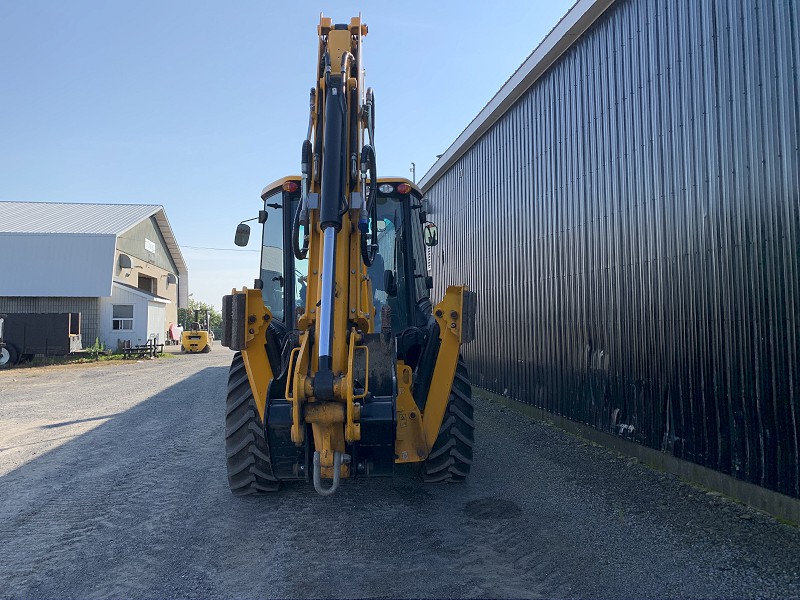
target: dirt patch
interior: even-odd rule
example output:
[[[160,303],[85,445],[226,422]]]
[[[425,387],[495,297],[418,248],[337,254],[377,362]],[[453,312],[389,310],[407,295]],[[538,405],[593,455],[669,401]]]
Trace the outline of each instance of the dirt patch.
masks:
[[[483,499],[474,500],[466,504],[463,509],[467,515],[476,519],[505,519],[514,518],[523,512],[518,505],[513,502],[499,498],[487,498]]]

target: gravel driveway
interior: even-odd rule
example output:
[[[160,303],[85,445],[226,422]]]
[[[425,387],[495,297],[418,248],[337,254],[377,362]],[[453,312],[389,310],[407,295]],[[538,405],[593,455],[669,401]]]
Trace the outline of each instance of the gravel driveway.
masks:
[[[232,354],[219,346],[210,354],[140,362],[20,369],[0,372],[0,598],[354,597],[785,597],[800,596],[800,531],[715,494],[711,494],[478,398],[475,465],[466,485],[424,486],[405,470],[392,479],[346,481],[334,497],[318,497],[310,485],[292,484],[275,496],[235,499],[227,489],[223,435],[225,383]]]

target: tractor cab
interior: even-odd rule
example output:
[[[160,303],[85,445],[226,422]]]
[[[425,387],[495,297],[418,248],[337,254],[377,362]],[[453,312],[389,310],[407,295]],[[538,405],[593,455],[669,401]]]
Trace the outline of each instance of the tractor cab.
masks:
[[[409,327],[424,326],[430,317],[432,309],[429,293],[433,283],[427,269],[426,245],[432,246],[439,242],[435,224],[427,221],[420,190],[408,180],[400,178],[378,178],[377,207],[377,253],[367,272],[371,283],[375,313],[375,332],[389,329],[396,334]],[[282,178],[263,189],[264,209],[259,219],[263,224],[260,276],[255,282],[272,314],[272,323],[283,332],[296,328],[298,315],[302,314],[308,282],[308,259],[297,259],[292,251],[292,221],[300,199],[300,177]],[[236,244],[246,243],[246,239],[240,235]]]
[[[372,265],[367,270],[372,283],[376,311],[375,330],[390,330],[396,334],[409,327],[426,325],[431,313],[430,290],[433,284],[427,268],[427,255],[424,243],[423,228],[436,226],[428,222],[423,206],[421,192],[409,181],[401,179],[395,180],[379,179],[377,200],[377,253]]]

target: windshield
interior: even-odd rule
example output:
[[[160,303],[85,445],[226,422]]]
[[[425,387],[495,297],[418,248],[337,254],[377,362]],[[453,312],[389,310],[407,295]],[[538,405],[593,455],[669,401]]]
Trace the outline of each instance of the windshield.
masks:
[[[265,304],[271,311],[273,318],[280,321],[284,321],[283,284],[283,225],[282,210],[267,206],[272,204],[282,205],[282,193],[280,189],[273,194],[267,197],[265,202],[268,218],[263,228],[261,259],[261,279],[263,283],[262,294]]]
[[[393,330],[400,330],[406,327],[408,311],[407,295],[403,292],[407,285],[404,274],[404,256],[402,239],[403,233],[403,205],[399,199],[385,196],[378,196],[376,200],[378,217],[378,249],[374,262],[368,269],[368,274],[372,282],[374,303],[376,311],[375,324],[376,331],[382,327],[382,308],[388,305],[391,310]],[[393,272],[398,292],[391,298],[385,284],[385,271]]]

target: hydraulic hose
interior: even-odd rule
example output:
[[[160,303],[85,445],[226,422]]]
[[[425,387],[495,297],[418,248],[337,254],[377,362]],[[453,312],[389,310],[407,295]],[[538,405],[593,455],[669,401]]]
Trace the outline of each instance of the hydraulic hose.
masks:
[[[309,244],[308,217],[308,207],[307,202],[309,175],[312,158],[312,148],[310,140],[305,139],[302,146],[301,167],[301,199],[294,214],[292,230],[292,249],[295,256],[298,260],[303,260],[307,258]],[[300,230],[302,225],[303,231],[303,244],[301,248],[300,244]]]
[[[342,91],[345,91],[347,83],[347,72],[349,68],[350,62],[355,60],[353,56],[350,52],[345,52],[342,54],[341,61],[342,87]]]
[[[374,93],[371,87],[366,89],[366,106],[368,113],[368,117],[366,126],[369,137],[369,142],[374,148],[375,142],[374,138],[375,112],[376,111],[375,104]]]
[[[309,120],[307,136],[307,140],[311,139],[312,130],[314,122],[315,109],[316,101],[316,89],[312,87],[310,91],[309,104]]]
[[[353,89],[348,95],[348,84],[350,65],[356,60],[351,52],[343,52],[341,58],[341,86],[340,103],[344,114],[351,108],[357,112],[357,97],[358,92],[357,88]],[[350,130],[347,136],[343,136],[342,152],[342,156],[346,155],[346,148],[349,143],[351,149],[355,148],[355,142],[357,134],[357,126],[358,120],[355,114],[350,114]],[[342,209],[343,214],[349,209],[349,203],[345,197]],[[347,164],[345,163],[344,181],[348,180],[347,171]],[[350,173],[353,180],[355,180],[354,164]],[[352,181],[350,186],[348,186],[347,193],[351,191],[355,182]],[[345,116],[343,121],[347,122],[347,117]],[[351,164],[354,163],[351,156]]]
[[[362,189],[364,196],[364,208],[359,222],[361,255],[364,263],[367,267],[371,266],[377,252],[377,205],[376,201],[378,184],[377,179],[375,149],[367,144],[362,148],[361,157]],[[367,173],[369,174],[370,183],[368,193],[365,186]],[[371,220],[371,233],[369,226]]]

